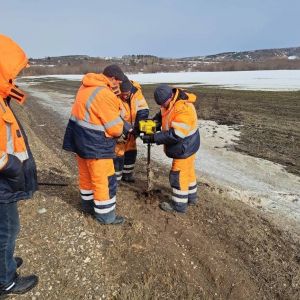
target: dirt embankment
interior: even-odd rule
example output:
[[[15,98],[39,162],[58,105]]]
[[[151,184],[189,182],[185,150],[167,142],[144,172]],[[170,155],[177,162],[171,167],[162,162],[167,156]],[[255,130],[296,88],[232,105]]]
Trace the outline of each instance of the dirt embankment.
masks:
[[[66,184],[66,186],[41,186],[33,201],[20,203],[22,231],[17,244],[16,252],[25,260],[21,273],[36,272],[40,277],[40,284],[28,295],[33,299],[275,299],[300,299],[300,243],[266,215],[242,203],[230,200],[212,186],[199,184],[199,205],[189,208],[188,214],[169,214],[159,210],[158,203],[169,196],[168,172],[159,166],[155,166],[155,184],[157,189],[149,199],[142,194],[145,187],[145,163],[139,160],[136,172],[137,182],[133,186],[121,184],[118,191],[117,212],[127,217],[127,224],[119,227],[99,225],[93,218],[80,213],[79,198],[76,183],[76,169],[73,156],[62,151],[61,147],[64,125],[52,111],[40,106],[36,98],[31,98],[23,109],[18,108],[17,112],[27,131],[37,163],[40,182]]]

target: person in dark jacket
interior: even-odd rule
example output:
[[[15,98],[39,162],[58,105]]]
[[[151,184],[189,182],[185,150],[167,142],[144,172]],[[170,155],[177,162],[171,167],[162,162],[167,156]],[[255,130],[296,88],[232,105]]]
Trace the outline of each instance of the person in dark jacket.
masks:
[[[197,183],[195,171],[195,157],[200,145],[200,136],[197,121],[197,114],[193,103],[196,101],[196,95],[185,91],[162,84],[155,89],[154,96],[156,103],[161,106],[161,110],[154,118],[161,127],[161,131],[149,136],[145,135],[142,139],[146,142],[154,142],[158,145],[163,144],[165,152],[168,157],[173,158],[172,167],[169,175],[169,179],[172,190],[172,203],[162,202],[159,207],[166,211],[174,211],[183,213],[187,211],[187,206],[196,204],[197,200]]]
[[[15,99],[19,103],[23,103],[25,99],[24,93],[14,84],[14,80],[21,70],[27,66],[28,60],[22,49],[12,40],[4,35],[0,35],[0,295],[11,294],[21,294],[25,293],[34,287],[38,282],[38,278],[36,275],[24,276],[19,276],[16,271],[24,261],[19,257],[14,257],[15,243],[20,229],[18,208],[17,203],[20,200],[30,199],[37,188],[36,166],[33,157],[29,148],[27,139],[23,129],[14,114],[10,106],[11,99]]]

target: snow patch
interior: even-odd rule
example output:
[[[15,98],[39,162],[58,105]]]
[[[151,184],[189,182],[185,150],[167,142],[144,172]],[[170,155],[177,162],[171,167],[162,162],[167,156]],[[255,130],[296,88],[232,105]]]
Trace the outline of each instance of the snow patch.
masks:
[[[127,74],[131,80],[135,80],[142,84],[153,84],[162,83],[181,84],[210,85],[220,86],[225,88],[243,90],[258,90],[281,91],[285,91],[300,90],[300,70],[275,70],[273,71],[244,71],[222,72],[183,72],[173,73]],[[79,81],[82,80],[83,75],[48,75],[46,76],[33,76],[23,77],[29,79],[48,78],[54,78]]]

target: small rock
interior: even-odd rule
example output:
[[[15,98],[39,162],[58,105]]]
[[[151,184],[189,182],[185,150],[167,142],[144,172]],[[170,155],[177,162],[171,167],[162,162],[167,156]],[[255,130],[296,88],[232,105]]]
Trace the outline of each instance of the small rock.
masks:
[[[89,263],[91,260],[88,256],[84,261],[84,263]]]
[[[40,208],[39,210],[38,208],[38,212],[39,214],[43,214],[47,212],[48,211],[44,208]]]

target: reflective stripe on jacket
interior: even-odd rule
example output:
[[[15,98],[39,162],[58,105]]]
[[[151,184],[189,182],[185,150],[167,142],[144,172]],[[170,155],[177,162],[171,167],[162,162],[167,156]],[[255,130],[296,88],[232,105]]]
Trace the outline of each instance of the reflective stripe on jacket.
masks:
[[[133,127],[138,128],[139,126],[139,121],[142,120],[147,119],[149,114],[149,108],[141,89],[141,87],[137,82],[133,81],[131,81],[133,85],[133,89],[130,98],[130,111],[131,123]]]
[[[74,152],[82,158],[113,158],[116,139],[122,134],[123,128],[123,121],[120,116],[121,104],[121,100],[114,94],[110,88],[110,81],[102,74],[98,74],[90,73],[84,76],[82,84],[76,96],[75,102],[73,106],[71,116],[66,131],[63,144],[63,149]]]
[[[3,100],[1,96],[0,97],[0,150],[4,151],[9,154],[12,154],[18,157],[22,161],[23,161],[29,158],[27,150],[24,139],[20,130],[19,125],[15,117],[8,104],[7,100]]]
[[[197,152],[200,146],[200,136],[197,124],[197,114],[193,104],[196,100],[196,96],[194,94],[185,92],[179,89],[173,89],[174,97],[167,109],[161,107],[161,113],[162,131],[154,135],[156,144],[165,144],[165,152],[168,157],[175,158],[186,158]]]

